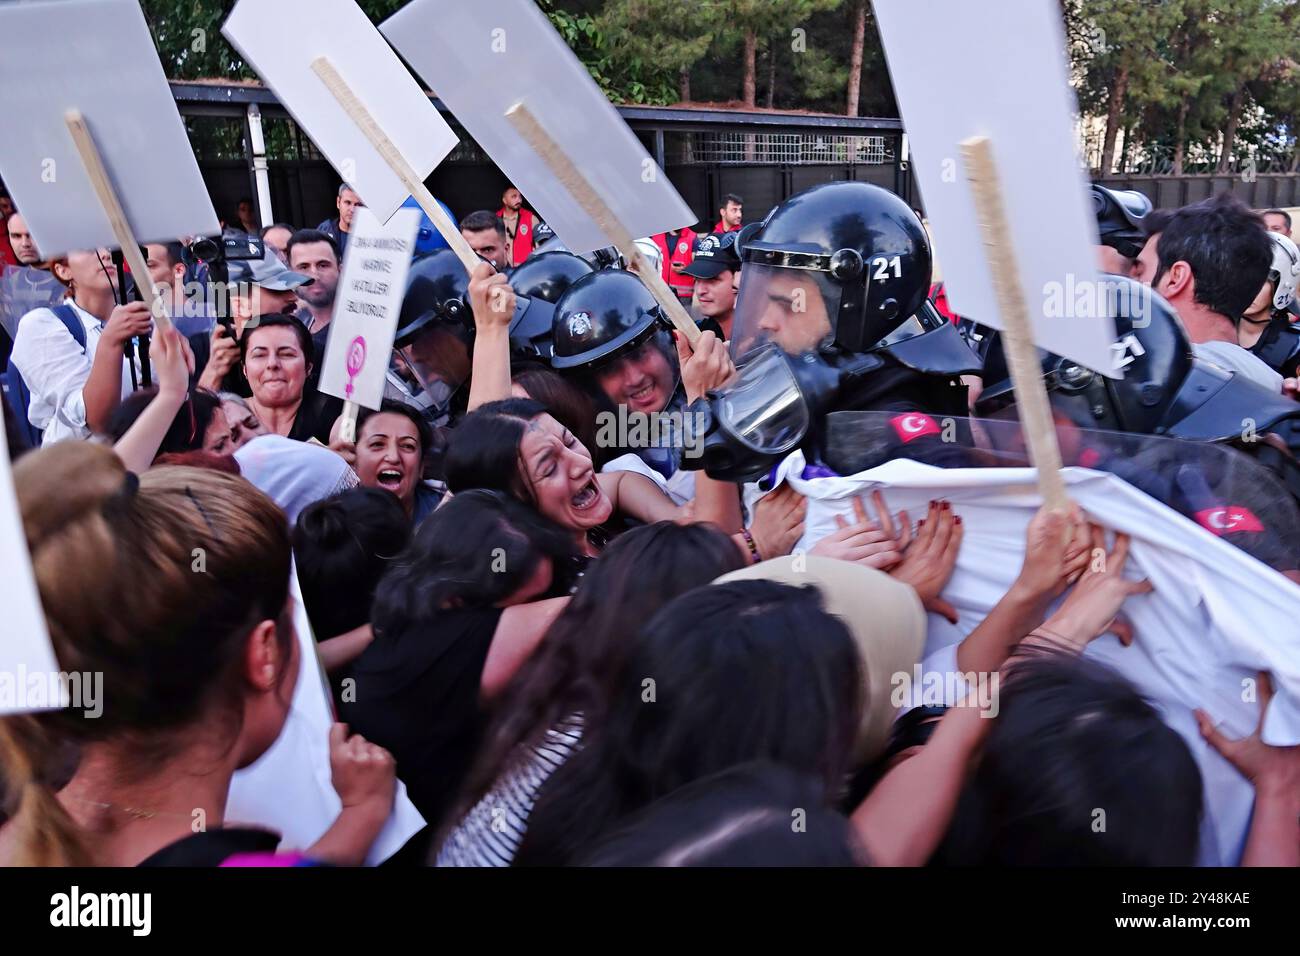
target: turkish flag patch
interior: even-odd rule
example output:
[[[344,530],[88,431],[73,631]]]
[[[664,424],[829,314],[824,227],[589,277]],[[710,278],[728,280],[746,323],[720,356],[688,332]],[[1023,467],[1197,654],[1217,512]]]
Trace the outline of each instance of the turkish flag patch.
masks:
[[[913,412],[896,416],[889,421],[903,443],[907,443],[919,438],[929,435],[937,435],[942,433],[938,423],[931,417],[921,413]]]
[[[1241,506],[1222,506],[1199,511],[1193,516],[1199,525],[1219,537],[1230,532],[1246,532],[1259,533],[1265,530],[1258,518],[1248,508]]]

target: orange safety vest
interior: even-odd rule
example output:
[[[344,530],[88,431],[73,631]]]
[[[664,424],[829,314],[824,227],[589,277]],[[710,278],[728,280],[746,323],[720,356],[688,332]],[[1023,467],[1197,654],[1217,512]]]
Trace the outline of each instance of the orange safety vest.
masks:
[[[661,233],[651,238],[659,248],[662,260],[662,273],[664,280],[680,298],[688,298],[693,294],[694,278],[677,272],[672,269],[672,264],[679,261],[684,267],[692,262],[694,247],[697,236],[695,232],[688,228],[682,228],[678,234],[676,243],[672,249],[668,249],[668,233]]]
[[[527,209],[521,207],[515,233],[511,238],[512,266],[519,266],[529,257],[533,247],[533,236],[535,221],[533,213]],[[503,206],[496,214],[504,220],[507,210]]]

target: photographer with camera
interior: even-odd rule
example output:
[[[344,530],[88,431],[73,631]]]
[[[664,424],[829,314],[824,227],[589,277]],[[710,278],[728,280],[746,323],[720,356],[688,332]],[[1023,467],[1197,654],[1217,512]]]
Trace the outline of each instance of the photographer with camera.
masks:
[[[51,273],[68,289],[62,305],[35,309],[23,316],[15,340],[8,377],[9,397],[20,426],[25,424],[29,444],[48,444],[67,438],[87,438],[94,431],[102,431],[121,400],[133,390],[133,372],[139,375],[139,366],[128,367],[123,345],[131,338],[148,335],[153,324],[148,305],[138,301],[119,306],[117,277],[108,249],[74,251],[51,262]]]
[[[251,393],[248,384],[239,368],[240,349],[239,340],[249,319],[264,315],[280,314],[292,316],[298,307],[296,290],[313,282],[313,278],[289,270],[272,253],[256,259],[228,259],[220,263],[227,275],[225,301],[226,309],[220,311],[210,334],[191,336],[190,343],[196,358],[196,386],[215,391],[233,392],[246,397]],[[223,269],[214,268],[211,275],[214,285],[221,281],[216,274]]]

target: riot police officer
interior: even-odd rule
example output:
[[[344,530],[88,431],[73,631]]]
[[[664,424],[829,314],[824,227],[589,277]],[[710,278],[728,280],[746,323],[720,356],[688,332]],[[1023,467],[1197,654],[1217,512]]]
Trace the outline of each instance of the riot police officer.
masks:
[[[411,265],[400,314],[385,396],[419,407],[433,423],[447,423],[464,411],[465,399],[464,388],[470,377],[475,326],[469,299],[469,278],[457,255],[450,248],[436,251]],[[548,302],[519,295],[510,327],[511,348],[518,354],[549,355],[552,306]]]
[[[1090,193],[1098,225],[1100,243],[1098,248],[1099,266],[1104,273],[1129,276],[1148,237],[1143,227],[1143,220],[1153,207],[1151,201],[1141,192],[1134,190],[1115,190],[1093,183]]]
[[[1099,242],[1097,249],[1100,272],[1129,277],[1148,237],[1142,223],[1153,207],[1151,200],[1138,190],[1116,190],[1092,183],[1089,193],[1098,228]],[[974,351],[987,362],[991,358],[996,364],[980,374],[985,381],[998,381],[1006,378],[1007,370],[1000,349],[991,349],[997,338],[995,330],[963,317],[958,323],[958,329]]]
[[[1115,323],[1114,367],[1123,377],[1111,377],[1051,353],[1042,353],[1044,378],[1053,406],[1081,427],[1216,442],[1239,439],[1244,432],[1265,432],[1279,423],[1300,416],[1300,405],[1273,393],[1243,376],[1196,358],[1186,332],[1173,309],[1159,294],[1127,277],[1104,276],[1106,306]],[[1015,398],[1010,378],[987,383],[974,409],[982,416],[995,416],[1014,406]]]
[[[666,412],[680,411],[685,401],[680,386],[677,354],[671,338],[670,325],[653,296],[635,274],[617,269],[605,269],[583,276],[573,283],[556,303],[552,329],[552,367],[590,392],[606,414],[649,416],[667,422]],[[632,452],[666,480],[678,473],[681,444],[674,445],[673,436],[662,436],[662,441],[622,444],[623,450]]]
[[[1300,281],[1300,249],[1285,235],[1269,232],[1273,248],[1273,262],[1265,285],[1256,299],[1242,316],[1239,326],[1240,344],[1286,378],[1295,378],[1300,368],[1300,328],[1291,322],[1288,311],[1295,301],[1297,286]]]
[[[965,416],[967,393],[958,376],[980,370],[980,360],[927,301],[933,263],[928,239],[919,218],[903,200],[884,189],[860,182],[834,182],[814,187],[780,204],[740,245],[743,275],[733,323],[732,351],[741,372],[735,384],[710,404],[712,445],[707,442],[702,466],[714,477],[751,479],[786,453],[802,445],[807,456],[843,473],[848,465],[832,435],[840,432],[834,416],[853,410],[894,411],[895,424],[914,451],[928,448],[937,464],[950,460],[954,445],[943,442],[937,416]]]
[[[1293,454],[1300,449],[1300,404],[1273,392],[1242,376],[1197,358],[1178,315],[1159,294],[1126,277],[1106,276],[1109,287],[1105,300],[1115,324],[1114,370],[1122,372],[1122,378],[1109,377],[1066,358],[1043,352],[1042,365],[1046,387],[1057,418],[1078,428],[1178,438],[1191,441],[1228,444],[1251,455],[1277,475],[1293,496],[1300,500],[1300,469]],[[1010,379],[987,383],[974,409],[980,416],[1014,417],[1015,396]],[[1142,488],[1144,480],[1119,463],[1109,469]],[[1284,443],[1292,449],[1290,454],[1277,446]]]

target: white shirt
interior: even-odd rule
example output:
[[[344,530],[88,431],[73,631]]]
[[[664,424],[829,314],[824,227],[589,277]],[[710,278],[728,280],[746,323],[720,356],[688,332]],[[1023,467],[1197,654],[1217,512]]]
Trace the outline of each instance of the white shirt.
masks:
[[[69,438],[85,438],[89,436],[83,392],[105,324],[69,299],[64,303],[72,306],[84,325],[86,341],[84,353],[57,315],[49,308],[33,309],[20,320],[10,360],[14,363],[31,392],[27,416],[33,426],[44,430],[42,445]],[[124,360],[121,364],[123,398],[133,391],[130,372]]]
[[[1273,394],[1281,394],[1283,381],[1282,376],[1251,352],[1234,343],[1223,341],[1212,341],[1192,345],[1196,357],[1215,365],[1224,370],[1237,373],[1269,390]]]
[[[631,471],[650,478],[678,507],[694,499],[695,472],[679,468],[668,480],[647,464],[638,456],[632,453],[627,453],[605,464],[601,469],[602,473],[612,473],[622,471]]]

